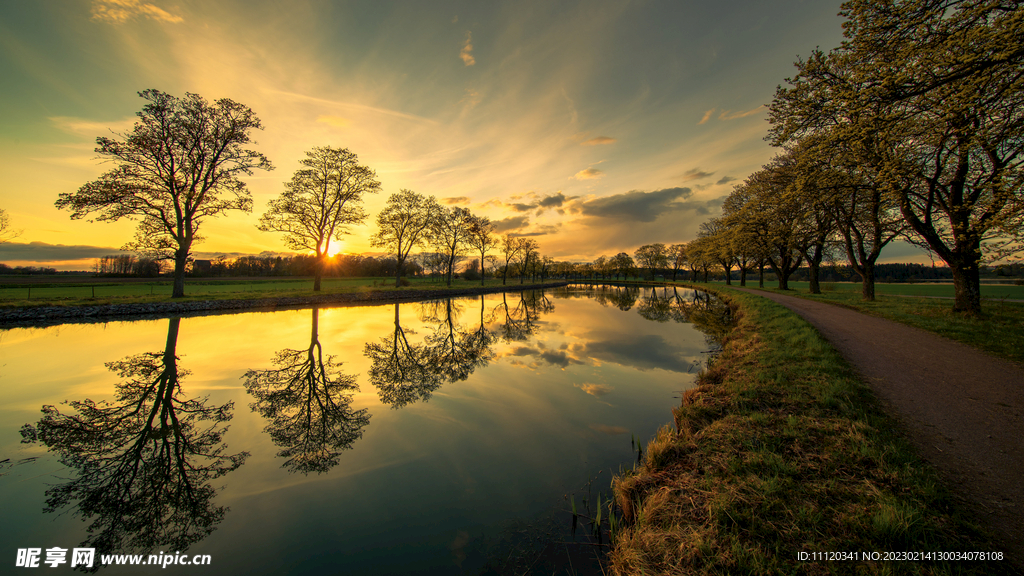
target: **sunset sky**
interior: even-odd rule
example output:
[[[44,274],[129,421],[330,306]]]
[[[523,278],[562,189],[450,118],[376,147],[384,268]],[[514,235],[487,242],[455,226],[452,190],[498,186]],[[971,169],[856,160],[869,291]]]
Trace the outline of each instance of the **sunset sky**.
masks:
[[[837,46],[841,39],[839,0],[571,2],[299,2],[152,0],[60,0],[57,2],[0,2],[0,171],[0,204],[21,236],[0,247],[0,262],[86,270],[94,257],[112,253],[133,236],[134,222],[90,223],[53,208],[59,192],[72,192],[110,168],[93,153],[96,137],[129,129],[144,102],[136,93],[152,87],[180,97],[191,91],[211,100],[229,98],[251,107],[263,122],[254,147],[269,157],[276,169],[245,178],[254,197],[253,213],[233,212],[204,224],[205,241],[192,249],[198,258],[287,251],[280,235],[257,231],[256,221],[296,169],[306,150],[323,145],[348,148],[378,174],[384,192],[365,200],[370,219],[344,241],[344,252],[375,252],[368,244],[374,218],[390,194],[405,187],[490,217],[505,232],[534,235],[543,253],[559,260],[587,261],[650,243],[690,241],[702,221],[718,214],[722,197],[775,153],[763,139],[768,127],[765,107],[799,55]],[[899,247],[884,254],[883,260],[917,260],[917,251]]]

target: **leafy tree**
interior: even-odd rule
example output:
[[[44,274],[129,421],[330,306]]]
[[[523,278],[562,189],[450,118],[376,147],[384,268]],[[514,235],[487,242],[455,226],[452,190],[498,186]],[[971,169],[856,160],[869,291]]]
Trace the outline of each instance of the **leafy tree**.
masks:
[[[667,268],[668,262],[667,247],[661,243],[642,245],[634,254],[636,262],[641,266],[647,268],[650,279],[653,280],[657,269]]]
[[[1024,200],[1020,192],[1024,179],[1024,60],[1024,12],[1016,0],[895,0],[888,3],[852,0],[843,5],[845,43],[828,54],[817,52],[797,63],[798,73],[785,89],[780,88],[772,107],[773,137],[779,143],[827,128],[831,118],[854,140],[870,140],[876,169],[887,194],[893,194],[914,237],[951,267],[955,289],[954,310],[980,314],[980,266],[985,242],[1017,238],[1024,232]]]
[[[254,168],[269,170],[273,167],[265,156],[248,148],[251,130],[263,128],[252,109],[228,99],[218,100],[212,105],[200,96],[190,93],[180,99],[151,88],[138,94],[148,102],[138,114],[140,119],[129,133],[115,134],[116,138],[98,137],[95,152],[117,165],[96,180],[83,185],[76,193],[61,193],[54,206],[72,211],[71,218],[75,220],[97,212],[96,221],[114,221],[123,218],[140,220],[134,241],[126,244],[124,250],[137,251],[175,260],[173,297],[183,297],[186,265],[193,243],[202,239],[198,234],[202,221],[233,209],[251,211],[252,197],[239,176],[252,174]]]
[[[317,263],[314,279],[314,291],[319,291],[331,240],[341,240],[349,231],[349,226],[362,223],[366,217],[361,205],[364,193],[378,193],[381,187],[374,171],[359,164],[357,155],[348,150],[328,147],[314,147],[300,163],[305,167],[296,171],[290,182],[285,184],[286,190],[276,199],[270,201],[267,211],[261,218],[258,228],[263,231],[284,232],[287,247],[297,250],[313,250]]]
[[[536,261],[538,255],[539,245],[537,241],[529,238],[519,238],[518,265],[520,279],[520,283],[523,284],[529,272],[531,263]]]
[[[509,269],[513,262],[518,258],[523,246],[523,238],[512,236],[511,234],[507,234],[503,237],[501,246],[504,257],[505,263],[503,267],[503,271],[502,284],[505,285]]]
[[[666,255],[672,267],[673,273],[672,280],[676,282],[678,271],[681,269],[685,269],[686,261],[686,244],[683,243],[669,245],[666,251]]]
[[[455,265],[470,248],[469,238],[475,218],[468,209],[460,207],[453,207],[449,208],[439,207],[429,229],[429,237],[431,242],[445,258],[445,269],[446,285],[451,286]]]
[[[480,254],[480,261],[481,285],[484,285],[486,268],[485,264],[488,259],[487,253],[498,246],[500,242],[499,238],[495,233],[494,226],[487,217],[476,216],[471,223],[467,242],[470,246]]]
[[[609,264],[617,277],[620,273],[625,281],[635,268],[635,264],[633,258],[624,252],[620,252],[609,260]]]
[[[429,233],[429,228],[442,209],[433,196],[425,196],[404,188],[399,193],[393,194],[389,199],[384,209],[378,214],[377,221],[378,230],[371,238],[371,245],[384,248],[395,255],[397,262],[396,287],[400,286],[400,280],[405,262],[412,250],[426,241]]]

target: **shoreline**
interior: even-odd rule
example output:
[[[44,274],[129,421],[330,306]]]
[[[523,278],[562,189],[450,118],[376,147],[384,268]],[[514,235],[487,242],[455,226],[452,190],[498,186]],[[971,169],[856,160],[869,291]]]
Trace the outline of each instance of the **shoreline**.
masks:
[[[42,327],[65,324],[125,321],[182,316],[194,316],[247,311],[273,311],[323,305],[345,306],[417,301],[473,295],[562,287],[568,285],[569,281],[470,288],[426,290],[403,290],[354,292],[305,296],[284,296],[271,298],[142,303],[106,304],[91,306],[43,306],[27,308],[0,309],[0,329],[23,327]]]

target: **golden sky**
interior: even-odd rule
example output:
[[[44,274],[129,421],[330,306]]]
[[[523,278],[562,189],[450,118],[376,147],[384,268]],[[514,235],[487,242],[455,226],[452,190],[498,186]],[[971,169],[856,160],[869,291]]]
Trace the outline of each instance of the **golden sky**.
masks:
[[[22,235],[0,249],[0,261],[80,269],[132,239],[135,224],[74,221],[53,206],[58,194],[72,191],[109,169],[93,152],[96,137],[128,129],[145,102],[136,93],[152,87],[179,97],[191,91],[211,100],[229,98],[253,108],[266,128],[255,134],[255,148],[269,157],[276,169],[244,178],[255,199],[253,213],[232,212],[203,224],[204,242],[192,248],[197,257],[286,251],[281,235],[257,231],[257,220],[312,146],[346,147],[377,173],[384,192],[365,201],[370,218],[343,242],[345,252],[368,252],[373,219],[389,195],[405,187],[490,217],[503,231],[534,236],[545,254],[560,260],[587,260],[652,243],[692,240],[700,223],[718,213],[722,197],[776,152],[766,143],[766,104],[793,69],[793,60],[819,46],[830,49],[841,41],[839,1],[718,2],[677,1],[603,2],[299,2],[152,0],[63,0],[61,2],[0,2],[0,171],[0,204]]]

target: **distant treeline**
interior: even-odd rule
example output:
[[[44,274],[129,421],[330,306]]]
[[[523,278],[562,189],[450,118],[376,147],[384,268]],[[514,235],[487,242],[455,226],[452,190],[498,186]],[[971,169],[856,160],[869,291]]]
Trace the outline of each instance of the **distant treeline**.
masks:
[[[222,258],[213,260],[195,260],[192,264],[189,274],[194,277],[259,276],[313,276],[315,272],[316,258],[312,255],[296,255],[287,257],[275,256],[245,256],[233,259]],[[326,258],[325,277],[376,277],[395,276],[397,263],[396,258],[354,255],[340,255]],[[405,273],[410,275],[422,273],[422,267],[416,262],[405,262]]]
[[[57,274],[57,270],[53,268],[26,266],[11,267],[0,262],[0,274],[11,275],[26,275]]]

